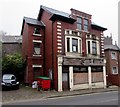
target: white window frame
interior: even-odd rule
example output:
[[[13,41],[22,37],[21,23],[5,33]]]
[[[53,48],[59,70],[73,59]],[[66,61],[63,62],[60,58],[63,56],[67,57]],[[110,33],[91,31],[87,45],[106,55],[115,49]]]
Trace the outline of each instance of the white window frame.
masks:
[[[118,67],[114,66],[112,68],[112,74],[118,74]],[[113,68],[116,68],[116,72],[115,72]]]
[[[43,42],[40,40],[33,40],[33,44],[36,43],[42,44],[41,43]],[[41,47],[40,49],[40,54],[38,54],[38,55],[33,53],[33,56],[39,57],[43,56],[41,54]],[[34,48],[34,47],[33,46],[33,48]]]
[[[117,55],[116,52],[111,52],[111,59],[117,59]],[[115,56],[113,56],[114,53]]]
[[[93,41],[96,42],[97,54],[95,55],[100,55],[100,45],[99,41],[90,39],[87,39],[86,42],[86,46],[87,54],[89,54],[93,55],[92,52],[93,54],[92,49],[92,43]],[[90,53],[88,53],[88,41],[90,41]]]
[[[40,32],[39,30],[39,33],[36,33],[35,33],[37,29],[41,30],[40,29],[40,27],[35,27],[34,29],[33,36],[42,36],[40,33]]]
[[[73,53],[71,52],[76,53],[82,53],[82,39],[79,37],[69,36],[65,36],[65,52],[67,52],[67,38],[70,38],[70,52]],[[73,52],[72,47],[72,39],[77,39],[78,41],[78,52]],[[81,44],[80,43],[81,40]],[[81,47],[79,46],[81,45]]]

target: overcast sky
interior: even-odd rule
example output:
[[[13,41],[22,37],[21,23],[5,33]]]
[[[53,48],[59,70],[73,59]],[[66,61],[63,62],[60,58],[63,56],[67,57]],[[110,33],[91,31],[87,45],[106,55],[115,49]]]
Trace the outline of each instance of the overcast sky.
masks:
[[[0,0],[0,30],[2,30],[6,32],[11,35],[20,35],[21,30],[22,26],[23,18],[24,16],[33,18],[37,18],[38,13],[40,8],[40,5],[42,5],[55,9],[65,12],[70,13],[70,9],[73,8],[87,13],[92,15],[92,21],[95,23],[108,29],[108,30],[104,32],[104,36],[110,36],[112,33],[113,39],[113,40],[118,42],[118,1],[120,0]]]

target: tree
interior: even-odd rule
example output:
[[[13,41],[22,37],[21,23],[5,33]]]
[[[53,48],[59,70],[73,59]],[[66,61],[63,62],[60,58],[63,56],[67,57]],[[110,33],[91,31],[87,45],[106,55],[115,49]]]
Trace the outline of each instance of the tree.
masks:
[[[17,53],[12,55],[9,54],[5,55],[5,56],[2,61],[2,73],[4,74],[8,73],[6,74],[10,73],[8,74],[14,74],[19,80],[20,82],[22,78],[23,81],[23,79],[24,75],[23,77],[24,74],[25,62],[22,58],[21,54]]]

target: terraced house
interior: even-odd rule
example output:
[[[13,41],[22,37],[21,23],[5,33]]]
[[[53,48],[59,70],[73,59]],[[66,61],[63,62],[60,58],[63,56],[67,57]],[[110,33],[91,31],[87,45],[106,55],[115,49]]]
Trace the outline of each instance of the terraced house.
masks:
[[[32,83],[37,75],[41,75],[50,77],[52,81],[52,84],[51,82],[53,88],[59,91],[68,90],[72,90],[88,88],[93,88],[106,87],[106,74],[104,54],[104,36],[103,31],[107,30],[107,29],[96,24],[92,22],[92,15],[82,12],[78,10],[72,9],[70,14],[63,12],[47,7],[41,5],[39,13],[37,19],[35,19],[24,17],[23,22],[22,30],[21,34],[23,35],[23,48],[22,55],[23,53],[23,58],[26,58],[27,62],[25,77],[25,82],[28,83]]]

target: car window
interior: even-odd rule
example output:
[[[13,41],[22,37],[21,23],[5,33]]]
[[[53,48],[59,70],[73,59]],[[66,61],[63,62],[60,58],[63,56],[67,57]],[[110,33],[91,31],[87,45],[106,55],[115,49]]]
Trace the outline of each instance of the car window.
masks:
[[[5,75],[4,74],[3,79],[11,79],[11,76],[7,75]]]
[[[12,76],[11,79],[14,80],[15,78],[15,76]]]

